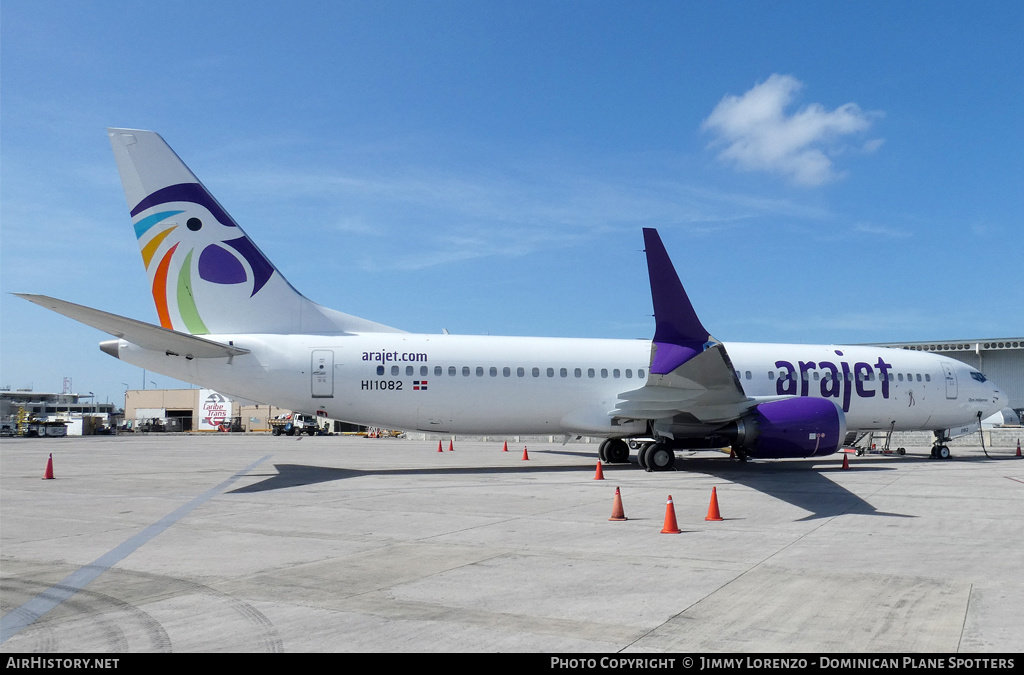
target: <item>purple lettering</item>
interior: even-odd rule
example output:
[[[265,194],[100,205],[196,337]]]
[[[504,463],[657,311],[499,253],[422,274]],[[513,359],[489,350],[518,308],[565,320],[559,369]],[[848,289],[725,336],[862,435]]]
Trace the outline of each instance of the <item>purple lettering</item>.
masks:
[[[814,369],[816,366],[815,362],[806,362],[800,361],[799,365],[801,381],[801,391],[800,395],[805,397],[809,395],[809,384],[810,378],[809,371]]]
[[[797,395],[797,385],[795,377],[795,369],[793,365],[786,361],[776,361],[774,365],[778,368],[786,368],[786,374],[781,373],[777,382],[777,395]]]
[[[827,362],[819,362],[819,368],[826,369],[830,372],[823,375],[820,390],[822,397],[832,397],[839,398],[841,391],[841,387],[838,377],[838,369],[833,363]]]
[[[845,362],[841,362],[844,383],[843,390],[843,412],[849,412],[851,396],[853,388],[851,384],[851,374],[849,364]]]
[[[880,357],[875,365],[879,372],[879,378],[882,383],[882,398],[889,399],[889,376],[888,371],[891,365],[884,362],[882,358]]]
[[[859,362],[854,365],[854,377],[856,384],[856,391],[858,396],[863,398],[874,397],[876,392],[872,389],[866,389],[867,377],[873,373],[871,366],[867,363]],[[863,378],[859,375],[863,372]]]

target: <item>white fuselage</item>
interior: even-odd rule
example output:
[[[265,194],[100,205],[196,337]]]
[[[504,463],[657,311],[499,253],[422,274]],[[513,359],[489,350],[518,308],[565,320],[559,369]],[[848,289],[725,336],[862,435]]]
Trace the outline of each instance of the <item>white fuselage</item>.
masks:
[[[235,358],[191,359],[146,350],[123,340],[119,342],[118,357],[132,364],[247,399],[363,425],[450,433],[503,434],[582,434],[611,437],[643,435],[647,421],[614,421],[610,415],[621,393],[645,386],[651,355],[650,340],[540,338],[380,333],[337,335],[212,335],[208,338],[251,351]],[[773,344],[729,343],[725,345],[745,394],[753,399],[795,395],[830,398],[845,411],[849,430],[941,430],[970,424],[1001,408],[1006,398],[965,363],[932,354],[888,348]]]

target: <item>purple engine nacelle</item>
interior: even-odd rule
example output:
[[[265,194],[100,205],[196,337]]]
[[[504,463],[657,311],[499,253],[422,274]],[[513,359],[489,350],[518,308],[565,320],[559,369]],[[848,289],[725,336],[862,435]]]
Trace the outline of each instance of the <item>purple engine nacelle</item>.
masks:
[[[752,458],[801,458],[830,455],[838,450],[846,437],[846,417],[842,410],[830,399],[800,397],[759,404],[737,424],[736,440]]]

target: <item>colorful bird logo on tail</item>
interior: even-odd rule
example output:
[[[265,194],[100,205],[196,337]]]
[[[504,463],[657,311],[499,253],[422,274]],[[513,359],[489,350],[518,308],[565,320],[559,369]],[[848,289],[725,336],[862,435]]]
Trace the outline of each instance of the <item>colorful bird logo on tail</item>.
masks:
[[[221,292],[223,288],[252,282],[247,298],[256,297],[275,273],[274,267],[200,183],[182,183],[162,188],[152,193],[135,206],[131,212],[144,263],[149,275],[160,324],[167,329],[183,330],[192,334],[210,333],[202,314],[214,311],[218,302],[236,302],[246,297]]]

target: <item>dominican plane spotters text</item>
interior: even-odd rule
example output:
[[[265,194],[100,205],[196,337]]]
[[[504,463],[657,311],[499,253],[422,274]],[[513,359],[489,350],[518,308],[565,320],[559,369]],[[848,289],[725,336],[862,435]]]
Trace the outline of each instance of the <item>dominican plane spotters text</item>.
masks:
[[[934,454],[949,455],[943,441],[1003,407],[1005,396],[978,371],[959,361],[927,353],[860,346],[724,343],[712,338],[697,316],[656,230],[643,230],[656,325],[651,341],[414,334],[317,305],[297,291],[162,139],[152,131],[108,129],[160,326],[44,296],[24,294],[19,296],[116,336],[100,344],[102,351],[140,367],[243,398],[363,425],[441,433],[586,435],[606,438],[598,452],[605,462],[628,462],[630,440],[642,439],[636,460],[649,471],[673,468],[676,449],[732,447],[737,457],[777,458],[823,456],[837,451],[851,432],[932,430],[936,437]]]

